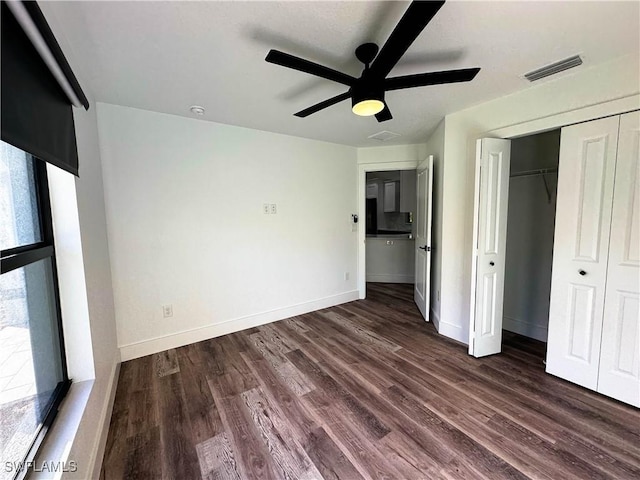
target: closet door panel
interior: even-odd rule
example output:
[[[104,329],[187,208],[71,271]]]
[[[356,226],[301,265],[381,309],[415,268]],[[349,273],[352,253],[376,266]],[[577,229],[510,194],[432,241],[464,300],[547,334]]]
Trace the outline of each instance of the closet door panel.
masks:
[[[547,372],[595,390],[597,386],[599,365],[611,216],[619,121],[619,117],[612,117],[563,128],[561,135],[552,279],[549,320],[549,334],[547,350]]]
[[[601,349],[601,356],[597,391],[636,406],[640,406],[640,215],[640,112],[633,112],[621,116],[612,211],[611,232]]]
[[[472,307],[473,311],[470,326],[470,348],[469,353],[477,357],[495,354],[501,352],[506,246],[506,237],[508,209],[510,160],[511,145],[510,140],[485,138],[478,141],[477,161],[478,199],[474,229],[474,278]]]

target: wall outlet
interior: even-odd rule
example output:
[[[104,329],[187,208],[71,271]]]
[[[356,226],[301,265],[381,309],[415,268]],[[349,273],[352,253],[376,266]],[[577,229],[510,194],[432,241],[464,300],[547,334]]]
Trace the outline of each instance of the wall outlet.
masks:
[[[437,290],[437,301],[440,302],[440,290]]]
[[[345,272],[344,275],[344,280],[347,281],[348,281],[350,277],[350,273],[349,272]]]
[[[270,213],[273,214],[277,214],[277,205],[275,204],[270,204]]]
[[[269,214],[271,213],[270,204],[266,203],[264,204],[263,205],[263,213],[265,214]]]
[[[165,318],[172,317],[173,315],[173,309],[172,305],[168,304],[170,305],[163,305],[162,310],[163,308],[163,317]]]

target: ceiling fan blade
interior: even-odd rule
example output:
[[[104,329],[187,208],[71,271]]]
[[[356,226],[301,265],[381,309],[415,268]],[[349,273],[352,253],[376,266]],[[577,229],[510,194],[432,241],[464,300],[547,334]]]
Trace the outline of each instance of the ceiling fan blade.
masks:
[[[386,91],[433,85],[450,83],[467,82],[473,80],[481,68],[464,69],[434,72],[395,77],[387,78],[384,82],[384,88]]]
[[[413,1],[397,25],[373,62],[370,68],[370,74],[378,78],[385,78],[410,46],[435,15],[445,2],[443,1]]]
[[[279,65],[296,70],[337,82],[351,87],[357,78],[315,63],[277,50],[271,49],[265,59],[267,62]]]
[[[294,114],[295,116],[303,118],[342,101],[350,98],[351,96],[350,92],[346,92],[319,103],[305,109]]]
[[[383,110],[377,114],[375,116],[378,122],[380,123],[385,121],[390,120],[393,118],[391,113],[388,107],[385,102],[385,106]]]

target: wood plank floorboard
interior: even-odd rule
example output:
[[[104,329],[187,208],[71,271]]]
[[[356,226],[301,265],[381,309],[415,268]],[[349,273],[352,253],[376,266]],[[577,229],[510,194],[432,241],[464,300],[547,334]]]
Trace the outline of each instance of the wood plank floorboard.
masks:
[[[394,479],[426,480],[435,479],[640,479],[640,410],[544,373],[545,343],[503,331],[503,353],[478,360],[467,355],[467,346],[438,335],[431,323],[424,322],[413,301],[413,285],[368,283],[368,298],[126,362],[122,364],[101,473],[103,479],[302,479]]]

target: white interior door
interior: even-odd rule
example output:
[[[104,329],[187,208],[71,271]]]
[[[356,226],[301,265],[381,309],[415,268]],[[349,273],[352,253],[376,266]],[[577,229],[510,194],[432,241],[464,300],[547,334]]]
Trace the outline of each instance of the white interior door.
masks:
[[[431,155],[417,168],[417,197],[415,255],[415,281],[414,300],[425,320],[429,322],[430,298],[430,281],[431,247],[432,203],[433,161],[433,156]]]
[[[604,314],[597,391],[640,408],[640,206],[640,112],[633,112],[621,116],[620,123],[613,200],[610,241],[604,309]]]
[[[594,390],[597,386],[608,254],[616,159],[619,117],[611,117],[562,128],[561,135],[554,245],[547,353],[547,372]]]
[[[478,140],[476,148],[476,200],[474,210],[474,245],[472,271],[469,354],[480,357],[501,352],[505,260],[510,162],[510,150],[511,144],[509,140],[485,138]]]

